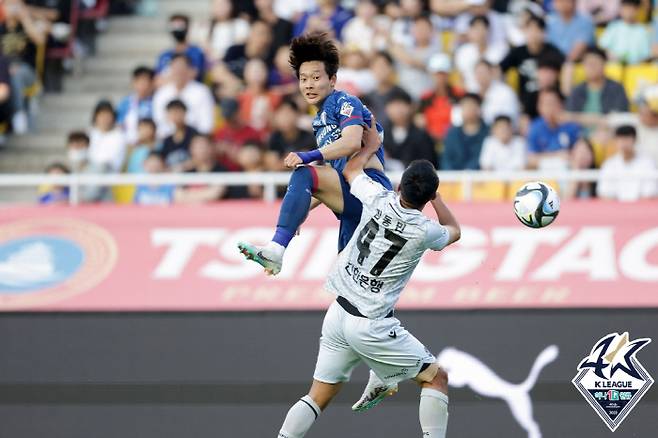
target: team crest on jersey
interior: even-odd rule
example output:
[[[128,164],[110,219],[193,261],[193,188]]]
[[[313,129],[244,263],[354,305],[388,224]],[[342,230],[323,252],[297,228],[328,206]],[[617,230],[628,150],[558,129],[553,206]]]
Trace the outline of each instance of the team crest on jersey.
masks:
[[[579,372],[572,381],[578,390],[606,424],[613,433],[650,388],[654,381],[639,361],[636,356],[639,351],[651,342],[651,338],[642,338],[630,341],[628,332],[621,333],[611,333],[601,338],[595,345],[588,356],[584,358],[578,367]]]
[[[351,117],[354,108],[349,102],[345,102],[341,105],[340,114],[345,116],[347,117]]]

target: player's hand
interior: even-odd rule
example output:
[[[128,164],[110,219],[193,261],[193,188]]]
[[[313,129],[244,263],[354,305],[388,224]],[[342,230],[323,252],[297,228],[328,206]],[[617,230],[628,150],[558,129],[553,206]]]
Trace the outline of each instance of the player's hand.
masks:
[[[294,152],[290,152],[286,157],[284,160],[284,165],[288,168],[294,168],[299,165],[303,163],[302,159]]]
[[[364,129],[362,137],[363,146],[366,151],[373,153],[377,151],[380,146],[381,142],[380,136],[376,126],[376,119],[373,113],[370,126]]]

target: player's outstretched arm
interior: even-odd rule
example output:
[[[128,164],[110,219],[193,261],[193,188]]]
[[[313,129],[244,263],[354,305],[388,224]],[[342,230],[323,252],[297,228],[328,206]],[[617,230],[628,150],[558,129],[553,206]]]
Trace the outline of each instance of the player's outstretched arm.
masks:
[[[362,132],[362,137],[359,138],[359,148],[361,144],[361,140],[363,140],[363,146],[347,163],[342,173],[350,185],[354,179],[363,172],[364,168],[372,156],[379,149],[381,142],[376,126],[376,120],[373,114],[370,126]]]
[[[459,224],[454,216],[442,199],[438,192],[436,198],[431,201],[430,202],[436,213],[439,221],[444,227],[448,229],[450,237],[448,242],[448,246],[461,238],[461,229]]]
[[[292,152],[285,158],[284,163],[287,167],[292,168],[298,165],[320,160],[332,160],[350,156],[359,150],[361,146],[361,141],[363,134],[363,127],[358,125],[351,125],[344,128],[339,139],[328,145],[320,149],[316,149],[306,152]]]

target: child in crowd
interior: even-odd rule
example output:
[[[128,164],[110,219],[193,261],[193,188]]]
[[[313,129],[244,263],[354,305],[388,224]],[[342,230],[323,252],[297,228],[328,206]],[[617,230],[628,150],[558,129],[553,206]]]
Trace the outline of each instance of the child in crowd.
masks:
[[[481,170],[506,171],[521,170],[525,168],[526,148],[526,142],[522,137],[514,135],[514,131],[512,121],[510,117],[505,115],[498,115],[494,120],[491,130],[491,134],[485,138],[479,160]]]
[[[131,145],[128,154],[128,160],[126,170],[129,173],[145,173],[144,164],[150,153],[158,149],[158,146],[156,138],[156,125],[152,118],[146,118],[141,120],[138,122],[137,133],[137,142],[133,145]]]
[[[599,40],[599,45],[607,51],[609,59],[629,64],[635,64],[646,60],[651,55],[650,38],[650,34],[644,24],[638,23],[638,12],[640,8],[640,0],[622,0],[620,11],[620,19],[614,21],[609,23]]]
[[[175,186],[170,184],[162,185],[139,185],[136,190],[134,197],[134,203],[142,205],[167,205],[173,202],[175,190]],[[148,153],[144,163],[144,170],[149,174],[156,174],[164,172],[166,168],[162,155],[154,151]]]

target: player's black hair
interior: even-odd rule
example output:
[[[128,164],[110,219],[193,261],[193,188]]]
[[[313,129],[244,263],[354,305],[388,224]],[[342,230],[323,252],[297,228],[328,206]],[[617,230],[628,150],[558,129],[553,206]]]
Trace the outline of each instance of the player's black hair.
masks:
[[[472,17],[469,23],[469,26],[473,26],[475,24],[479,22],[483,24],[488,28],[490,28],[490,22],[487,16],[483,15],[477,15]]]
[[[67,140],[67,144],[76,143],[80,142],[81,143],[86,143],[88,146],[90,142],[89,136],[83,131],[73,131],[68,134]]]
[[[634,126],[630,125],[622,125],[618,127],[617,127],[615,131],[615,136],[618,137],[631,137],[635,139],[637,136],[636,128]]]
[[[134,69],[132,73],[132,77],[133,79],[137,78],[141,76],[148,76],[151,80],[154,78],[155,74],[154,70],[152,68],[145,66],[139,66]]]
[[[169,22],[180,20],[180,21],[184,21],[186,25],[186,27],[189,27],[190,20],[189,16],[181,13],[176,13],[169,16]]]
[[[95,107],[93,112],[92,119],[92,124],[94,124],[99,113],[104,112],[110,112],[116,121],[116,115],[115,110],[112,104],[109,100],[103,99],[98,102]]]
[[[179,109],[183,111],[187,111],[187,107],[185,103],[182,100],[178,99],[172,99],[166,106],[166,110],[168,111],[174,109]]]
[[[512,125],[512,121],[510,117],[508,115],[500,114],[501,115],[497,115],[494,119],[492,125],[494,125],[501,122],[508,123],[506,124]]]
[[[412,99],[410,95],[408,93],[401,89],[393,89],[386,101],[386,104],[397,101],[401,101],[407,104],[411,105],[412,103]]]
[[[583,54],[583,58],[588,55],[592,55],[597,56],[603,60],[603,61],[607,61],[607,55],[605,51],[598,47],[594,45],[589,45]]]
[[[323,62],[327,75],[331,78],[336,75],[340,62],[339,52],[337,46],[329,37],[327,33],[314,32],[306,34],[293,39],[291,43],[290,50],[289,64],[293,69],[298,78],[301,65],[305,62],[318,61]]]
[[[475,101],[480,107],[482,104],[482,97],[475,93],[466,93],[458,100],[461,102],[466,100],[470,100]]]
[[[416,208],[421,208],[436,196],[439,183],[439,179],[434,165],[429,160],[416,160],[412,161],[402,175],[400,185],[400,191],[402,199]]]
[[[531,13],[526,22],[526,26],[532,23],[533,23],[541,29],[544,30],[546,29],[546,24],[544,19],[543,18],[533,14],[532,15]]]
[[[641,1],[639,0],[621,0],[621,5],[628,5],[636,7],[640,7],[641,3]]]

